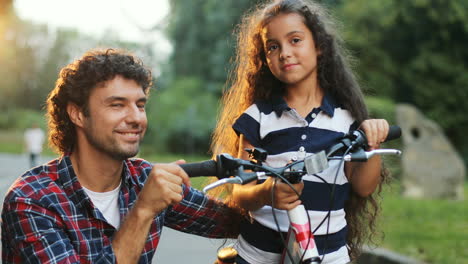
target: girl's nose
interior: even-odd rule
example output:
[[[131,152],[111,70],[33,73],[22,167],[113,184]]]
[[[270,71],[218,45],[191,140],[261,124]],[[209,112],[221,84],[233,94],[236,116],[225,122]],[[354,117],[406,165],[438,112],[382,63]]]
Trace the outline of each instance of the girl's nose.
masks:
[[[280,56],[280,60],[284,60],[290,57],[291,57],[291,49],[289,47],[285,46],[286,47],[281,48]]]

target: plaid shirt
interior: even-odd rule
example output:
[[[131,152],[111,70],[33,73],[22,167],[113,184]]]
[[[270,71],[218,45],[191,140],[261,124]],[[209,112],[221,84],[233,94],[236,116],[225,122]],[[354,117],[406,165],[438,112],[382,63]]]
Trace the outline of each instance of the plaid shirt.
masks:
[[[43,166],[36,167],[19,178],[10,188],[5,198],[2,214],[1,232],[2,238],[2,263],[115,263],[116,259],[112,247],[112,240],[117,230],[105,220],[102,213],[95,207],[78,181],[68,155],[58,159],[53,160]],[[158,244],[163,225],[185,232],[212,238],[223,237],[225,233],[223,228],[227,215],[225,206],[208,198],[199,191],[184,186],[184,198],[181,203],[166,209],[155,217],[150,229],[139,263],[150,263]],[[152,168],[152,164],[140,159],[125,160],[122,185],[119,195],[120,219],[124,219],[135,202]]]

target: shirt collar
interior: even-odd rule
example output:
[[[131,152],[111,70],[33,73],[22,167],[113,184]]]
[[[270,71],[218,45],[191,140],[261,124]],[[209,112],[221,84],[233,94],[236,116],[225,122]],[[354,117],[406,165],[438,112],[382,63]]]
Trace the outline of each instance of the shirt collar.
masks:
[[[74,202],[78,206],[83,207],[87,207],[86,204],[89,203],[89,199],[79,181],[74,171],[69,154],[71,153],[67,153],[60,158],[58,166],[58,171],[59,177],[58,181],[62,184],[64,190],[67,194]],[[127,187],[132,185],[132,171],[134,171],[133,167],[131,167],[131,163],[125,159],[123,169],[123,182]]]
[[[282,117],[281,116],[284,111],[288,111],[292,109],[287,105],[287,104],[283,98],[279,96],[277,97],[272,98],[271,103],[273,111],[275,112],[278,117]],[[335,108],[336,108],[336,104],[333,99],[332,97],[327,94],[325,94],[322,100],[322,102],[320,108],[322,110],[331,117],[333,117]]]
[[[288,111],[292,109],[287,105],[287,104],[283,98],[283,97],[278,96],[273,98],[272,99],[271,103],[273,111],[275,112],[278,117],[282,117],[281,116],[284,111]]]
[[[327,94],[325,94],[322,100],[322,103],[320,107],[321,109],[322,110],[331,117],[335,116],[334,115],[334,111],[337,106],[332,97]]]

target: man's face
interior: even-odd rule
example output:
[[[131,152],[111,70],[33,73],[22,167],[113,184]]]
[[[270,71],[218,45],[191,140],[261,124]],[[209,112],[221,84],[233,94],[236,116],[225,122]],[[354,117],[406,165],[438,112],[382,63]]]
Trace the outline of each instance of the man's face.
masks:
[[[121,160],[135,156],[139,150],[139,145],[144,136],[147,126],[147,119],[145,109],[147,98],[142,88],[133,80],[129,80],[117,75],[113,80],[106,82],[103,87],[96,87],[91,92],[89,100],[89,115],[85,117],[84,121],[83,130],[90,147],[103,154],[117,160]]]

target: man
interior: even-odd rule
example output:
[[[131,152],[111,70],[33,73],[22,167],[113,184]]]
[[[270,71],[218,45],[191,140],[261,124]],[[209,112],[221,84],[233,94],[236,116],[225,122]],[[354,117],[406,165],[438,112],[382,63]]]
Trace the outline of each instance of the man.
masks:
[[[30,165],[31,168],[37,166],[37,161],[41,152],[42,152],[42,148],[44,141],[45,138],[43,130],[39,127],[37,123],[33,123],[31,127],[27,129],[26,130],[24,134],[24,139],[26,150],[29,155]]]
[[[225,230],[234,226],[229,224],[235,211],[223,204],[208,198],[190,187],[188,176],[177,164],[152,164],[140,159],[129,159],[138,153],[139,146],[147,127],[145,107],[151,82],[151,74],[136,57],[121,51],[108,50],[88,52],[80,59],[62,69],[55,88],[47,99],[50,143],[61,153],[61,157],[27,172],[14,183],[5,197],[2,215],[2,263],[137,263],[150,263],[158,244],[163,224],[181,231],[208,237],[235,237],[235,231]]]

